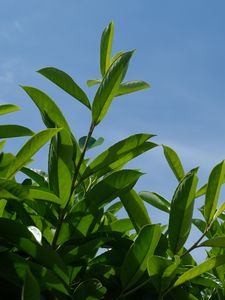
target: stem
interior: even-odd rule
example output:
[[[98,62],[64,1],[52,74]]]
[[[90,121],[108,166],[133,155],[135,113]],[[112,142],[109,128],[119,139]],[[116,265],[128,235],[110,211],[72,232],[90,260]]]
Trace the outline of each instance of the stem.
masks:
[[[55,233],[53,239],[52,244],[52,248],[55,249],[57,248],[57,242],[62,225],[67,211],[68,206],[75,189],[74,187],[78,176],[79,174],[80,168],[87,150],[88,143],[93,133],[95,126],[95,124],[91,124],[85,143],[80,155],[72,181],[71,189],[70,194],[66,203],[65,207],[61,210],[58,221]]]

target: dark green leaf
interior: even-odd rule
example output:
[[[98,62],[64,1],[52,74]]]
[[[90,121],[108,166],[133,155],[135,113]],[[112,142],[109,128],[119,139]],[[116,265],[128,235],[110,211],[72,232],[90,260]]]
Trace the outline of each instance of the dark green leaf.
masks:
[[[225,255],[219,255],[219,256],[211,258],[208,259],[199,265],[192,268],[187,271],[180,276],[174,284],[174,287],[178,286],[197,277],[202,274],[207,272],[212,269],[221,265],[225,263]]]
[[[75,82],[68,74],[63,71],[53,67],[47,67],[42,69],[38,70],[38,74],[39,73],[47,78],[58,86],[73,97],[78,100],[90,109],[91,109],[91,106],[87,96],[85,93]]]
[[[111,171],[116,170],[122,167],[129,161],[139,155],[157,146],[156,144],[146,141],[155,135],[148,134],[137,134],[129,137],[115,144],[103,152],[92,161],[85,171],[82,177],[84,179],[93,174],[97,175],[99,177]]]
[[[121,82],[123,78],[125,71],[127,68],[132,55],[133,55],[133,51],[131,51],[123,54],[111,65],[104,77],[98,89],[94,98],[92,109],[92,122],[95,126],[96,125],[103,119],[107,112],[113,99],[115,94],[118,89]]]
[[[144,225],[151,224],[151,220],[150,219],[147,211],[142,200],[135,191],[136,190],[131,190],[121,195],[120,198],[127,213],[137,232],[141,229]]]
[[[130,81],[120,84],[119,88],[115,95],[116,97],[119,96],[135,92],[144,89],[152,87],[147,83],[143,81],[135,80],[131,80],[133,81]]]
[[[2,115],[6,114],[20,110],[21,109],[17,106],[12,104],[3,104],[1,105],[0,106],[0,115]]]
[[[213,238],[205,241],[200,244],[199,246],[212,247],[218,247],[225,248],[225,237],[223,236],[217,236]]]
[[[174,150],[167,146],[163,145],[164,154],[168,163],[170,167],[179,182],[185,175],[185,173],[183,167],[179,158],[177,154]]]
[[[28,269],[26,273],[26,276],[22,291],[22,300],[40,300],[40,288],[38,283],[36,279],[33,275],[29,269]]]
[[[23,126],[18,125],[14,125],[10,124],[11,125],[0,125],[0,138],[9,138],[16,137],[27,136],[31,136],[35,133],[28,128]]]
[[[139,195],[142,199],[143,200],[155,207],[165,212],[169,213],[170,211],[170,203],[164,198],[158,194],[153,192],[143,191],[138,193],[140,194]]]
[[[169,238],[170,248],[174,254],[178,253],[184,244],[189,234],[191,228],[194,203],[196,189],[198,178],[196,173],[198,169],[194,169],[187,174],[181,181],[176,190],[171,203],[171,208],[169,220]]]
[[[16,172],[18,171],[28,163],[34,154],[50,140],[54,135],[58,133],[61,129],[48,129],[40,132],[36,134],[26,142],[16,155],[15,160],[10,165],[8,170],[7,177],[10,178],[15,175]]]
[[[207,184],[206,184],[200,188],[196,193],[196,198],[203,196],[206,192],[207,188]]]
[[[88,142],[87,149],[88,150],[100,145],[104,142],[104,138],[100,137],[97,141],[95,138],[91,137],[90,137]],[[84,146],[87,138],[87,136],[84,136],[80,138],[79,141],[79,145],[82,150]]]
[[[210,223],[212,220],[216,211],[218,199],[219,197],[221,186],[222,186],[225,173],[225,161],[222,161],[222,162],[215,166],[210,174],[207,186],[206,194],[205,198],[204,215],[207,223]]]
[[[163,272],[161,280],[161,291],[165,291],[170,285],[173,280],[174,280],[176,273],[178,266],[179,268],[180,262],[180,257],[175,255],[174,260],[169,266],[167,266]]]
[[[114,31],[114,26],[113,22],[110,22],[110,23],[104,30],[102,34],[101,40],[100,51],[100,68],[102,76],[104,77],[110,65],[110,57],[112,48],[112,44]]]
[[[43,173],[43,171],[34,169],[30,169],[25,167],[23,167],[20,171],[31,178],[32,179],[38,184],[43,187],[48,187],[48,181],[47,183],[45,176],[41,173]]]
[[[106,288],[102,286],[102,283],[97,279],[90,279],[80,283],[76,289],[75,288],[74,295],[75,299],[84,300],[90,299],[91,300],[95,300],[104,299],[102,298],[106,292]]]
[[[208,272],[207,272],[191,280],[191,282],[197,285],[201,285],[206,287],[209,288],[209,287],[215,289],[221,289],[223,288],[223,284],[222,283],[217,277],[212,274]]]
[[[161,234],[161,230],[160,225],[156,224],[157,225],[147,225],[143,227],[139,234],[137,238],[129,250],[127,254],[121,267],[121,279],[123,290],[126,290],[135,285],[136,283],[144,273],[147,268],[147,262],[149,258],[153,255],[156,247],[159,241]]]

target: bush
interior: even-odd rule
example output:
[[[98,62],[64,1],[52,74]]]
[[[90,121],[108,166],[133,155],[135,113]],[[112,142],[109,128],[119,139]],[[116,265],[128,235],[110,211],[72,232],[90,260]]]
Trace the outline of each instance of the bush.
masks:
[[[167,146],[148,141],[155,135],[142,133],[133,135],[113,145],[92,160],[87,158],[88,150],[103,143],[103,137],[96,140],[93,136],[94,129],[103,121],[114,98],[150,87],[145,81],[124,81],[129,62],[135,51],[120,52],[111,58],[111,52],[114,27],[112,21],[102,33],[100,52],[100,61],[101,79],[87,81],[88,86],[98,85],[92,104],[85,93],[68,74],[55,68],[49,67],[37,71],[83,104],[91,112],[91,122],[88,134],[77,141],[61,111],[49,96],[35,87],[23,86],[24,90],[39,109],[43,121],[47,129],[37,133],[20,125],[0,125],[0,138],[4,139],[22,136],[31,136],[16,154],[1,152],[0,160],[0,255],[1,299],[78,299],[166,299],[224,299],[225,253],[225,235],[224,216],[225,204],[217,208],[220,190],[224,182],[225,162],[223,161],[214,167],[205,186],[197,189],[198,180],[196,168],[186,173],[176,152]],[[139,170],[123,169],[128,161],[156,147],[162,147],[167,160],[179,183],[170,202],[155,192],[136,192],[134,186],[142,174]],[[35,153],[50,140],[47,172],[27,167]],[[144,203],[149,204],[169,215],[169,223],[165,225],[159,224],[152,224]],[[206,261],[198,265],[191,255],[191,251],[199,247],[209,247]],[[188,249],[184,248],[193,224],[200,230],[202,236]],[[193,214],[195,199],[201,196],[205,197],[204,206],[200,209],[203,219],[194,219]],[[16,105],[0,105],[0,114],[10,113],[19,109]],[[118,218],[117,213],[121,208],[125,209],[129,217]],[[23,173],[24,179],[19,183],[17,173]],[[6,140],[2,140],[0,144],[1,150]]]

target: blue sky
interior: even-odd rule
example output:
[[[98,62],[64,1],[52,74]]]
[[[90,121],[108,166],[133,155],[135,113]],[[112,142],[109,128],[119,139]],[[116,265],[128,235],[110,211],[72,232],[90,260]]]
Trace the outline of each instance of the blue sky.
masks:
[[[225,157],[225,127],[224,123],[225,101],[225,21],[224,17],[225,5],[224,0],[211,1],[195,0],[185,1],[179,0],[165,1],[140,0],[106,1],[48,0],[44,1],[24,0],[19,1],[1,0],[0,13],[0,103],[13,103],[19,105],[23,111],[1,117],[1,122],[23,124],[36,131],[44,128],[37,109],[20,88],[19,84],[35,86],[47,92],[61,108],[71,124],[77,138],[86,134],[90,118],[89,112],[82,106],[39,75],[35,71],[46,66],[53,66],[67,71],[91,98],[95,91],[86,87],[85,80],[99,77],[99,44],[102,30],[112,19],[115,24],[115,33],[113,51],[138,49],[132,59],[126,79],[141,79],[150,83],[153,88],[116,99],[113,103],[108,115],[96,130],[95,137],[105,136],[105,145],[100,150],[113,143],[134,133],[144,132],[157,134],[156,142],[166,144],[175,149],[179,154],[187,171],[199,165],[200,184],[205,182],[212,167]],[[133,161],[129,166],[138,168],[147,173],[137,185],[137,190],[149,190],[158,192],[170,199],[176,186],[176,182],[163,157],[162,151],[158,148]],[[46,153],[43,149],[37,157],[37,167],[46,168]],[[12,145],[16,150],[26,139],[8,142],[8,150]]]

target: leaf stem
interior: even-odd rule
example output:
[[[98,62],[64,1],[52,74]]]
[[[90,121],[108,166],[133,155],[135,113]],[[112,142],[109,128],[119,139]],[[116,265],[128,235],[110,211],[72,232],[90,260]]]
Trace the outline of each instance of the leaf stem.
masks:
[[[65,207],[61,210],[58,221],[55,233],[53,239],[52,244],[52,248],[55,249],[57,248],[57,242],[60,231],[61,228],[66,214],[67,213],[67,209],[69,205],[70,201],[75,189],[75,184],[79,174],[80,168],[82,164],[84,157],[86,153],[89,141],[93,133],[95,126],[96,125],[92,123],[91,125],[86,139],[82,150],[76,167],[72,181],[70,194],[66,203]]]

